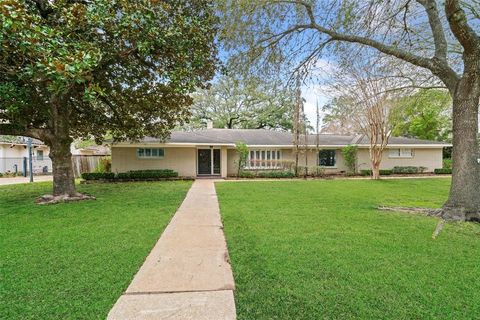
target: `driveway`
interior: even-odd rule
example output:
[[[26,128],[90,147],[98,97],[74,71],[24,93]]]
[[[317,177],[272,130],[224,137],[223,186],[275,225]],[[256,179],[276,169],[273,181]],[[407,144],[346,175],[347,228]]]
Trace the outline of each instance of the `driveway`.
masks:
[[[9,185],[16,184],[29,183],[29,178],[27,177],[15,177],[11,178],[0,178],[0,185]],[[48,175],[46,176],[34,176],[33,180],[36,182],[52,181],[53,177]]]

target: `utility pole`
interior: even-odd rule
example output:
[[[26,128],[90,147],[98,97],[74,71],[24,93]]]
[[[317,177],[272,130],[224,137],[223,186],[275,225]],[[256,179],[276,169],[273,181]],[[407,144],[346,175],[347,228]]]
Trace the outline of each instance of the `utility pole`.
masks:
[[[33,182],[33,167],[32,150],[32,138],[29,137],[27,141],[28,149],[28,159],[29,165],[28,163],[29,173],[29,181],[32,182]]]

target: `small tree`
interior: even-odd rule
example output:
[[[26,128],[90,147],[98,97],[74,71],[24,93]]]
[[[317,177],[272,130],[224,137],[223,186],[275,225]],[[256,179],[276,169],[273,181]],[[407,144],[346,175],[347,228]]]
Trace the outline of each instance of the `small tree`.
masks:
[[[248,156],[249,151],[247,145],[243,142],[237,142],[236,145],[236,151],[238,156],[237,165],[237,176],[240,176],[241,173],[247,164]]]
[[[346,147],[342,148],[342,153],[344,160],[345,164],[347,167],[350,174],[355,174],[357,171],[357,155],[358,147],[354,145],[347,145]]]

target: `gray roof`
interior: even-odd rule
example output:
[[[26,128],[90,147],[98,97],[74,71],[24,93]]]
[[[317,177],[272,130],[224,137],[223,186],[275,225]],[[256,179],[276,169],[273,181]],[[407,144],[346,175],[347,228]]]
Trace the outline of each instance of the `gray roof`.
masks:
[[[170,138],[164,142],[171,143],[208,144],[234,144],[240,141],[252,146],[258,145],[263,146],[271,145],[274,146],[293,146],[293,134],[289,132],[259,129],[203,129],[192,131],[176,131],[172,132]],[[324,146],[335,146],[353,144],[368,144],[368,138],[362,135],[349,135],[319,134],[319,145]],[[442,142],[421,140],[399,137],[391,137],[388,144],[417,145],[439,144],[450,145]],[[307,135],[308,145],[316,145],[316,134]],[[149,143],[157,143],[162,141],[156,138],[146,137],[140,142]],[[301,144],[305,144],[303,135],[300,140]]]
[[[0,135],[0,143],[7,144],[27,144],[28,142],[28,137],[18,136]],[[32,138],[32,144],[35,145],[43,145],[45,144],[41,141],[37,139]]]

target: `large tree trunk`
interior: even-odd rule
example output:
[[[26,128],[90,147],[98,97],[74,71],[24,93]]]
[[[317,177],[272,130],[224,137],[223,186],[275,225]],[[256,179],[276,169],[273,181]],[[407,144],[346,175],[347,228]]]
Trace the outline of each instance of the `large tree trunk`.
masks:
[[[73,140],[70,136],[69,116],[67,112],[63,110],[61,104],[52,104],[52,134],[47,141],[46,141],[50,148],[50,158],[52,159],[53,175],[53,196],[57,197],[61,196],[66,198],[80,196],[75,189],[74,173],[73,171],[70,147]]]
[[[50,146],[50,158],[52,159],[53,173],[53,196],[65,196],[70,197],[77,196],[78,194],[75,189],[74,175],[70,149],[71,139],[69,138],[59,139],[53,142]]]
[[[476,68],[472,68],[470,72],[466,71],[464,75],[457,85],[453,98],[453,171],[451,187],[449,197],[443,208],[443,217],[447,219],[464,220],[476,220],[480,221],[480,166],[479,161],[480,157],[477,137],[478,131],[478,114],[480,94],[480,69],[477,64]]]

